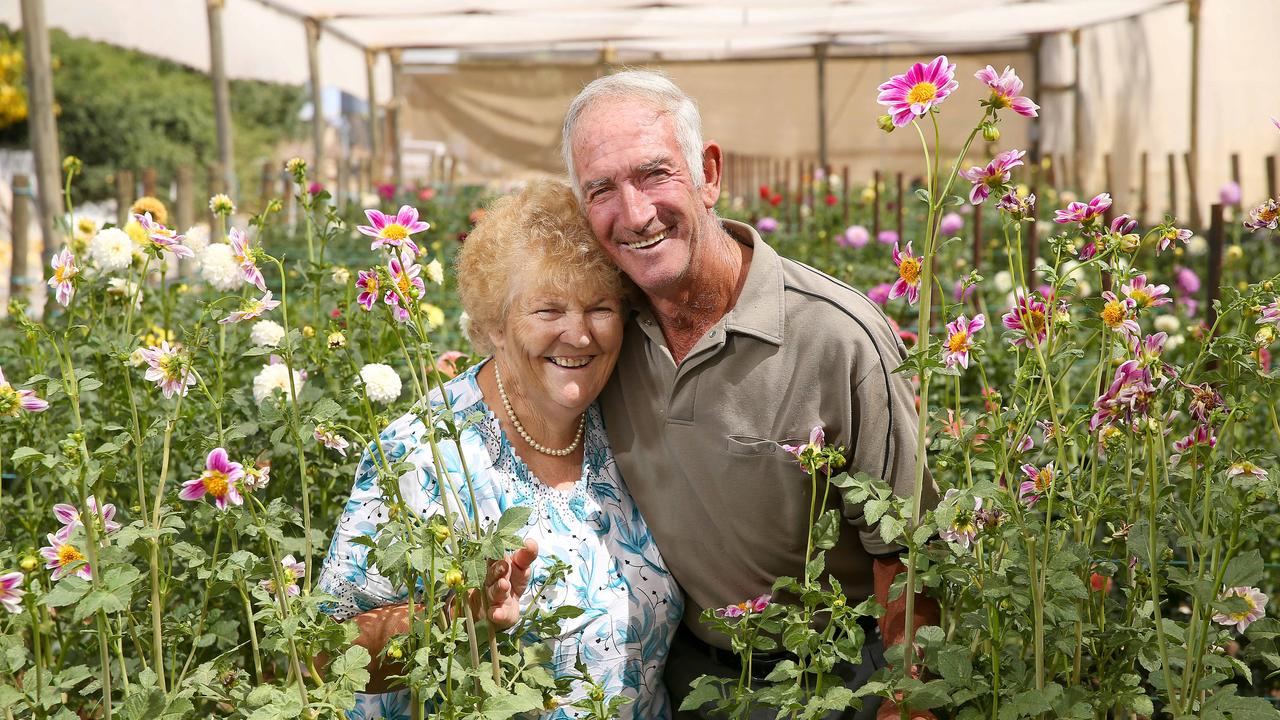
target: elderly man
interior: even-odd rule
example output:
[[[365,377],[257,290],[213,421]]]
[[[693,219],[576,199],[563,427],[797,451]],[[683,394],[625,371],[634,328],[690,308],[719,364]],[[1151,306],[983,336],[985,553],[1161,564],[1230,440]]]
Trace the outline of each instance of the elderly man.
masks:
[[[569,176],[599,244],[646,296],[629,322],[616,373],[601,398],[616,459],[659,548],[687,597],[683,626],[671,650],[665,677],[676,708],[697,675],[739,676],[727,638],[705,628],[700,613],[769,592],[776,577],[802,573],[810,503],[808,483],[781,443],[802,443],[815,425],[824,427],[827,441],[848,447],[849,468],[886,480],[900,496],[913,493],[917,414],[909,381],[894,372],[906,352],[879,307],[848,285],[774,252],[750,226],[717,217],[714,207],[721,191],[722,148],[703,139],[696,105],[664,75],[627,70],[590,83],[571,104],[564,124],[563,149]],[[878,629],[890,644],[902,641],[906,600],[888,601],[892,580],[903,568],[899,547],[888,545],[862,520],[861,507],[842,508],[848,521],[835,548],[827,554],[827,568],[853,600],[875,594],[888,610]],[[861,665],[840,672],[853,688],[885,661],[873,624]],[[922,598],[917,604],[916,627],[936,621],[936,605]],[[848,717],[897,717],[897,710],[887,703]],[[936,503],[937,491],[926,473],[925,507]]]

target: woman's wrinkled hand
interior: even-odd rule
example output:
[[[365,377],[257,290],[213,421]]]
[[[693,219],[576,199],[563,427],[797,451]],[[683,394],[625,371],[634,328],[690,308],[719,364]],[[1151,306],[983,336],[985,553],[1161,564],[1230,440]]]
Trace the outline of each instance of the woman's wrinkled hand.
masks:
[[[538,555],[538,547],[536,541],[526,537],[523,547],[516,550],[505,559],[490,562],[484,588],[488,606],[487,618],[496,628],[504,630],[514,626],[521,616],[520,599],[527,588],[532,573],[531,568]]]

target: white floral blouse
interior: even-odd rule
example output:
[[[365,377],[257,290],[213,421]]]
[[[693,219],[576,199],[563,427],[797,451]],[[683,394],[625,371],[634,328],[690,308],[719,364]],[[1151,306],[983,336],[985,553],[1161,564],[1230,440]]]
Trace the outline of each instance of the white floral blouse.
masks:
[[[484,400],[475,377],[483,362],[445,384],[458,425],[478,411],[484,419],[463,429],[461,439],[482,523],[495,523],[507,507],[524,506],[534,509],[523,534],[536,540],[540,551],[522,605],[528,607],[554,556],[572,567],[566,579],[545,590],[538,604],[547,610],[570,604],[586,611],[577,618],[562,621],[560,637],[550,639],[553,651],[552,672],[571,675],[579,652],[594,679],[611,695],[622,694],[634,700],[621,708],[623,720],[669,719],[671,712],[662,678],[666,657],[683,609],[681,594],[616,468],[597,405],[589,407],[584,438],[585,456],[581,477],[568,492],[550,488],[536,478],[516,454]],[[359,464],[351,496],[340,519],[319,579],[320,589],[339,598],[329,612],[340,621],[370,609],[404,601],[407,589],[393,584],[368,563],[369,547],[352,542],[353,538],[375,536],[387,514],[371,453],[366,449]],[[426,518],[442,512],[439,489],[422,421],[412,413],[395,420],[379,436],[391,463],[407,459],[416,469],[400,478],[400,489],[407,504]],[[358,695],[359,703],[347,716],[353,720],[409,718],[409,693],[404,692]],[[456,444],[446,441],[438,443],[443,466],[465,512],[473,517]],[[561,720],[582,714],[567,705],[583,697],[586,691],[576,685],[561,707],[541,716],[545,720]],[[443,405],[438,391],[431,396],[435,407]]]

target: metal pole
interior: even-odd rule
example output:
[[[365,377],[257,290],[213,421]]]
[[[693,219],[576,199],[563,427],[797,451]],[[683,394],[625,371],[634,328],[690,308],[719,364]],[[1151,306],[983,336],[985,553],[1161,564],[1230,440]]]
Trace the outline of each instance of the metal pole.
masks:
[[[828,149],[827,110],[826,65],[829,43],[817,43],[814,47],[817,75],[818,150],[818,165],[826,172],[830,167]]]
[[[223,183],[233,197],[238,197],[235,170],[229,83],[226,72],[222,24],[222,11],[226,0],[207,0],[207,11],[210,52],[210,76],[212,81],[217,140],[218,160],[224,172]]]
[[[54,218],[62,213],[62,196],[59,147],[54,110],[54,100],[49,39],[46,25],[43,0],[21,0],[23,31],[29,95],[28,129],[35,162],[37,217],[43,240],[41,256],[42,267],[48,267],[57,245],[62,245],[55,233]]]
[[[320,24],[316,18],[306,18],[304,22],[307,38],[307,51],[309,66],[310,91],[313,110],[312,126],[313,162],[311,167],[312,177],[323,186],[326,179],[324,167],[324,118],[318,50],[318,43],[320,35]]]
[[[369,132],[370,154],[372,165],[372,174],[376,182],[382,176],[380,158],[379,132],[375,78],[375,69],[378,51],[373,49],[366,49],[365,54],[366,63],[367,95],[369,110]]]
[[[1196,195],[1199,179],[1193,176],[1199,169],[1199,120],[1198,116],[1200,88],[1200,18],[1201,0],[1189,0],[1188,5],[1189,21],[1191,25],[1190,72],[1190,94],[1188,150],[1186,162],[1189,175],[1189,190],[1191,194],[1191,217],[1197,230],[1201,230],[1200,215],[1201,210]]]

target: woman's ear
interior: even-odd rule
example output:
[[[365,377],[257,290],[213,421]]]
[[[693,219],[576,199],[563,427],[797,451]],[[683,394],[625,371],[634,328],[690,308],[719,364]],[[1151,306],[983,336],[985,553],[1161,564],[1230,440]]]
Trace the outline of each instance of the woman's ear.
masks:
[[[496,351],[500,351],[505,349],[505,333],[500,329],[494,329],[487,332],[488,339]]]

